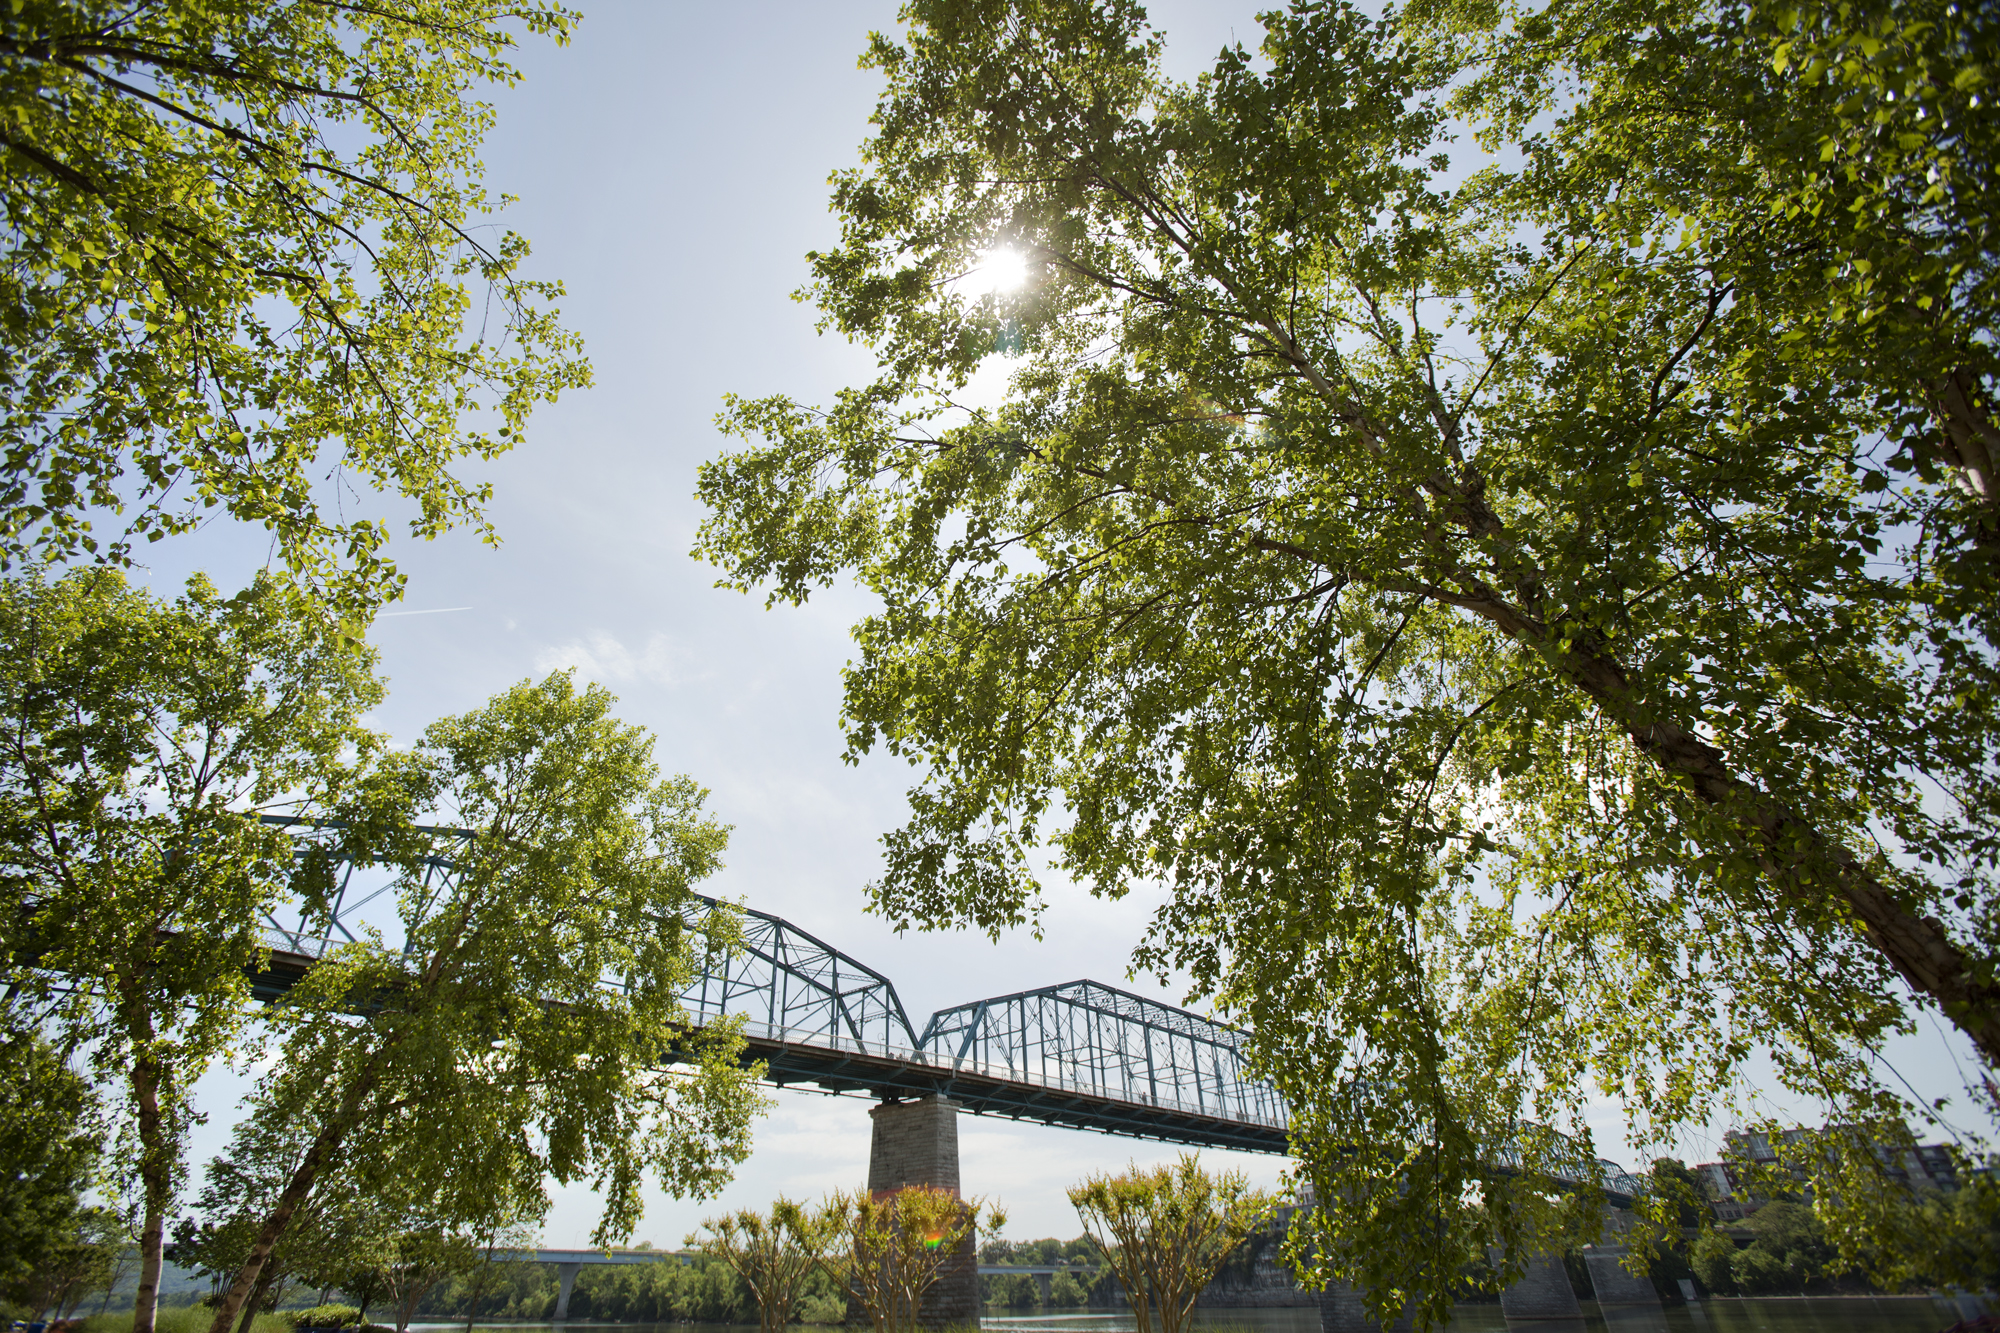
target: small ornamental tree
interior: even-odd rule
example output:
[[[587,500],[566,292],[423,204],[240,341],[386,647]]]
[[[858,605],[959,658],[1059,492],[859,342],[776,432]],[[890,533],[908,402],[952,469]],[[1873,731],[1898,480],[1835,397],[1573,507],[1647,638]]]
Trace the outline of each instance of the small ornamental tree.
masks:
[[[826,1207],[838,1239],[821,1260],[824,1271],[867,1315],[875,1333],[914,1333],[924,1298],[982,1224],[996,1230],[1005,1224],[1005,1216],[980,1200],[967,1200],[948,1190],[914,1186],[876,1196],[864,1192],[835,1194]]]
[[[349,761],[376,744],[358,720],[382,696],[368,657],[296,592],[266,579],[229,598],[198,576],[175,603],[129,586],[115,570],[89,569],[49,582],[33,573],[0,582],[0,901],[0,967],[21,1011],[32,1009],[65,1046],[88,1051],[101,1087],[119,1090],[122,1126],[114,1160],[137,1197],[139,1266],[134,1333],[152,1333],[166,1216],[180,1183],[185,1135],[194,1118],[187,1091],[209,1065],[236,1044],[250,1000],[249,975],[267,951],[259,924],[298,885],[294,840],[256,817],[264,811],[323,812]]]
[[[1121,1175],[1093,1175],[1067,1193],[1088,1231],[1111,1260],[1142,1333],[1157,1325],[1161,1333],[1183,1333],[1190,1327],[1195,1300],[1243,1238],[1270,1213],[1274,1201],[1267,1193],[1251,1190],[1242,1172],[1228,1172],[1214,1177],[1200,1166],[1195,1154],[1182,1153],[1176,1165],[1142,1169],[1134,1165]]]
[[[837,1215],[831,1204],[812,1211],[780,1195],[768,1216],[746,1209],[704,1222],[708,1237],[688,1236],[686,1243],[724,1261],[739,1275],[757,1303],[763,1333],[776,1333],[790,1322],[809,1277],[818,1269],[836,1233]]]
[[[443,1226],[469,1229],[483,1248],[496,1228],[530,1224],[548,1207],[544,1182],[589,1179],[607,1202],[594,1244],[628,1237],[641,1212],[641,1182],[650,1173],[673,1195],[706,1197],[748,1152],[750,1119],[765,1105],[753,1087],[762,1066],[739,1064],[740,1037],[725,1024],[694,1029],[680,1002],[713,937],[688,928],[693,884],[717,868],[728,830],[701,813],[705,792],[684,776],[662,780],[652,760],[652,737],[611,717],[609,693],[559,674],[515,686],[472,713],[434,723],[411,749],[383,756],[327,829],[349,859],[393,876],[403,939],[395,950],[373,939],[327,954],[270,1014],[282,1051],[256,1091],[251,1115],[298,1128],[297,1150],[211,1327],[226,1333],[272,1255],[328,1177],[417,1200]],[[469,831],[442,844],[435,824]]]

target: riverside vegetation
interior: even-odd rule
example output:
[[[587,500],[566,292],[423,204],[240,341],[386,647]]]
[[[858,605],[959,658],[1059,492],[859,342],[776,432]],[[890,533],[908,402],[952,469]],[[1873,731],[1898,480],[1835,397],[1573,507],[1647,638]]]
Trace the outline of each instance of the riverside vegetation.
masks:
[[[698,550],[732,587],[795,603],[850,579],[879,599],[844,683],[848,758],[887,747],[919,774],[873,899],[897,927],[1029,927],[1045,906],[1037,866],[1115,898],[1140,879],[1170,886],[1136,962],[1193,979],[1290,1103],[1292,1152],[1319,1202],[1287,1240],[1294,1266],[1431,1326],[1488,1253],[1503,1285],[1546,1235],[1601,1231],[1602,1200],[1558,1187],[1596,1161],[1586,1108],[1607,1096],[1649,1154],[1758,1099],[1765,1073],[1835,1129],[1788,1138],[1763,1187],[1776,1198],[1805,1178],[1824,1245],[1884,1283],[1984,1281],[2000,1186],[1959,1148],[1959,1199],[1916,1198],[1884,1169],[1946,1105],[1912,1103],[1875,1055],[1934,1016],[1982,1061],[1967,1092],[1991,1112],[2000,1053],[2000,354],[2000,120],[1992,112],[2000,7],[1949,0],[1432,0],[1370,12],[1344,0],[1301,2],[1185,84],[1134,0],[915,0],[865,54],[885,88],[860,164],[835,176],[839,242],[813,257],[809,296],[878,371],[820,408],[781,396],[727,400],[721,422],[745,447],[701,469]],[[590,377],[519,237],[494,230],[478,152],[517,37],[566,40],[577,16],[537,0],[18,0],[0,16],[0,201],[7,213],[0,357],[0,1059],[67,1109],[55,1134],[36,1098],[0,1097],[0,1285],[43,1307],[70,1299],[112,1220],[137,1246],[134,1333],[154,1330],[168,1222],[190,1185],[191,1088],[218,1062],[261,1071],[188,1246],[225,1274],[208,1333],[249,1333],[285,1290],[372,1285],[400,1320],[461,1279],[475,1308],[560,1181],[602,1186],[601,1243],[631,1236],[644,1179],[701,1198],[745,1155],[760,1099],[726,1026],[690,1032],[676,990],[731,929],[679,927],[727,839],[692,780],[658,775],[647,736],[566,675],[524,682],[397,749],[364,725],[383,695],[364,630],[401,587],[382,523],[314,479],[358,477],[406,508],[415,537],[486,526],[487,489],[454,470],[514,447],[533,409]],[[290,899],[324,922],[333,859],[373,865],[394,881],[396,948],[342,947],[269,1009],[249,1002],[265,912]],[[125,585],[118,566],[217,517],[267,531],[272,567],[235,593],[197,578],[173,601]],[[1728,1276],[1755,1285],[1819,1262],[1780,1211]],[[427,823],[469,829],[450,884],[432,878]],[[1000,406],[967,413],[958,392],[988,362],[1012,372]],[[912,1295],[844,1285],[896,1328]],[[1165,1311],[1186,1293],[1136,1275],[1127,1296]],[[93,1183],[121,1197],[111,1221],[81,1204]],[[263,814],[305,820],[309,856]]]

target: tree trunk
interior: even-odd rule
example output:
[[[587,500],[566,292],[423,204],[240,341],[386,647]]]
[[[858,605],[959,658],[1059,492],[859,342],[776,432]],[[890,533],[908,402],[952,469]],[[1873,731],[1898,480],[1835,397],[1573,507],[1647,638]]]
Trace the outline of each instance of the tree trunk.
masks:
[[[154,1333],[160,1280],[163,1262],[164,1222],[170,1191],[170,1165],[167,1158],[160,1094],[160,1067],[150,1052],[151,1024],[141,1020],[133,1034],[139,1053],[134,1055],[128,1077],[133,1093],[139,1139],[143,1218],[139,1233],[139,1271],[131,1333]]]
[[[1817,886],[1830,890],[1846,904],[1870,944],[1883,954],[1915,991],[1936,1001],[1946,1016],[1973,1041],[1988,1068],[2000,1068],[2000,986],[1980,975],[1989,969],[1957,947],[1936,917],[1918,917],[1846,848],[1776,802],[1726,765],[1724,754],[1678,724],[1634,717],[1623,667],[1606,652],[1580,638],[1557,651],[1544,626],[1488,589],[1481,596],[1459,597],[1431,589],[1440,599],[1475,612],[1524,645],[1549,653],[1573,685],[1593,700],[1659,768],[1683,780],[1697,799],[1710,806],[1728,806],[1742,813],[1763,865],[1781,894],[1795,899]]]
[[[257,1312],[261,1307],[270,1287],[275,1267],[267,1263],[260,1274],[256,1285],[251,1295],[244,1303],[241,1318],[237,1327],[237,1333],[250,1333]]]
[[[231,1333],[231,1325],[260,1279],[276,1243],[309,1196],[324,1164],[336,1153],[379,1077],[376,1061],[386,1051],[380,1051],[355,1076],[335,1113],[324,1123],[273,1208],[222,1303],[217,1308],[208,1333]]]
[[[1943,434],[1942,462],[1953,472],[1961,488],[1980,503],[1983,511],[1982,522],[1974,534],[1975,544],[1990,549],[2000,545],[2000,484],[1996,484],[1996,464],[2000,464],[2000,425],[1975,401],[1979,378],[1972,372],[1961,370],[1945,376],[1929,387],[1930,408]]]

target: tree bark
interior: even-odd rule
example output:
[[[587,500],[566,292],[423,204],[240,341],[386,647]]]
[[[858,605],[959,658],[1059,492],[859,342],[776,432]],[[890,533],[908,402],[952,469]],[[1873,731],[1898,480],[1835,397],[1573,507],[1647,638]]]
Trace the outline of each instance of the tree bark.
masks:
[[[1975,544],[1989,550],[2000,549],[2000,482],[1996,482],[1995,468],[2000,462],[2000,425],[1977,403],[1978,376],[1962,369],[1946,375],[1927,388],[1931,410],[1943,434],[1942,462],[1954,473],[1962,490],[1980,503],[1983,518],[1973,534]]]
[[[358,1074],[346,1093],[337,1112],[325,1123],[308,1148],[266,1220],[243,1265],[211,1322],[209,1333],[231,1333],[231,1326],[260,1279],[275,1245],[308,1197],[325,1163],[337,1152],[366,1098],[373,1092],[379,1076],[373,1059]]]
[[[142,1193],[142,1222],[139,1233],[139,1274],[134,1306],[133,1333],[154,1333],[164,1248],[164,1222],[170,1187],[160,1096],[160,1070],[157,1062],[148,1052],[152,1032],[150,1023],[142,1020],[134,1025],[140,1053],[134,1055],[128,1077],[133,1093],[140,1144],[140,1173]]]
[[[1656,766],[1682,780],[1702,803],[1741,811],[1765,869],[1784,896],[1798,898],[1820,880],[1848,907],[1866,940],[1885,956],[1914,990],[1935,1000],[1948,1018],[1973,1041],[1988,1068],[2000,1068],[2000,985],[1979,975],[1992,969],[1957,947],[1937,918],[1919,916],[1848,850],[1728,768],[1725,755],[1679,724],[1637,717],[1624,668],[1602,648],[1580,639],[1552,655],[1573,685],[1593,700]],[[1429,588],[1439,599],[1474,612],[1525,645],[1546,651],[1552,646],[1545,626],[1488,589],[1468,598]]]
[[[267,1263],[260,1274],[252,1294],[244,1303],[241,1317],[237,1327],[237,1333],[250,1333],[256,1313],[261,1306],[270,1288],[274,1267]]]

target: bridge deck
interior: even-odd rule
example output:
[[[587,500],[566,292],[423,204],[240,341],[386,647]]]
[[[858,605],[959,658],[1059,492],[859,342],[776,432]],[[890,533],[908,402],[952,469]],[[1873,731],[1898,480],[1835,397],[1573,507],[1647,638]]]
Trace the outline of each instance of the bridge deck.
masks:
[[[710,936],[709,961],[682,997],[693,1023],[739,1020],[747,1042],[746,1060],[763,1062],[771,1083],[887,1098],[945,1096],[972,1112],[1181,1144],[1275,1154],[1287,1153],[1288,1109],[1276,1088],[1255,1073],[1246,1034],[1213,1019],[1087,979],[973,1002],[934,1013],[919,1034],[887,977],[780,917],[696,895],[684,925],[704,934],[727,915],[730,928]],[[305,976],[326,948],[360,938],[342,918],[410,879],[448,884],[477,858],[478,833],[461,829],[432,829],[434,851],[412,866],[357,865],[341,850],[338,826],[265,816],[266,821],[286,825],[333,864],[335,890],[326,909],[288,929],[274,916],[267,921],[273,952],[251,983],[258,999],[272,1002]],[[1612,1163],[1599,1162],[1595,1179],[1571,1181],[1624,1203],[1639,1183]]]
[[[969,1112],[1193,1146],[1224,1148],[1283,1155],[1287,1150],[1285,1125],[1224,1116],[1163,1098],[1153,1102],[1118,1097],[1091,1085],[1054,1079],[1036,1080],[918,1051],[898,1051],[876,1044],[813,1033],[810,1038],[746,1023],[745,1061],[763,1061],[769,1081],[781,1087],[810,1085],[831,1093],[864,1093],[878,1097],[946,1096]],[[305,976],[316,960],[300,953],[273,949],[267,967],[252,977],[252,994],[261,1002],[273,1002]]]
[[[747,1057],[765,1062],[770,1080],[783,1087],[809,1083],[829,1092],[863,1092],[880,1097],[946,1096],[970,1112],[1187,1145],[1280,1154],[1288,1151],[1284,1125],[1254,1123],[1207,1113],[1176,1103],[1152,1104],[1111,1097],[1098,1088],[1028,1080],[914,1053],[898,1054],[862,1049],[843,1050],[812,1043],[747,1034]]]

